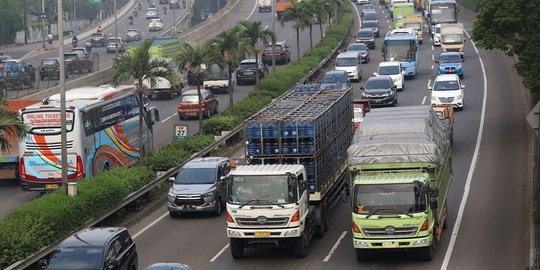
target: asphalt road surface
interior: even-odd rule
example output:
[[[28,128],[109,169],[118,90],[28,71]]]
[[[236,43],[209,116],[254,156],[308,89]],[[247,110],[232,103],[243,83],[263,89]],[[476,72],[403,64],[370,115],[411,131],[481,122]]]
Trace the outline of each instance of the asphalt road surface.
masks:
[[[528,268],[529,244],[529,206],[530,194],[527,127],[524,120],[525,111],[517,80],[508,59],[499,53],[481,51],[477,53],[469,37],[465,46],[465,109],[456,113],[453,152],[453,181],[448,200],[448,227],[444,233],[433,262],[422,262],[411,252],[390,252],[375,257],[371,262],[357,264],[351,242],[351,208],[349,202],[337,204],[330,216],[330,229],[323,239],[313,242],[307,259],[295,259],[287,249],[249,249],[246,258],[239,260],[232,260],[226,236],[224,216],[216,217],[195,214],[175,219],[169,217],[165,207],[153,213],[130,229],[138,245],[140,268],[156,262],[183,262],[197,269],[355,269],[359,268],[384,269],[522,269]],[[398,95],[399,106],[429,104],[430,96],[427,86],[436,76],[434,57],[440,53],[440,48],[433,47],[426,30],[424,34],[424,44],[420,46],[419,74],[413,80],[407,80],[405,90]],[[361,82],[353,84],[355,98],[360,98],[360,88],[382,59],[380,51],[385,30],[377,40],[377,48],[371,52],[371,61],[363,67],[364,77]],[[382,29],[389,30],[388,10],[378,7]],[[460,19],[470,33],[473,18],[462,12]],[[255,14],[250,19],[262,19],[263,14]],[[242,159],[242,150],[232,158]],[[305,37],[301,42],[305,48],[309,42]]]

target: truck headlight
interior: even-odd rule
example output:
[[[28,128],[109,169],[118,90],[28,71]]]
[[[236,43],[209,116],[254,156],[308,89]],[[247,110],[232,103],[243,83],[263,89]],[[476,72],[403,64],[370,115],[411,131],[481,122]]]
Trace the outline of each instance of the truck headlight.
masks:
[[[292,230],[286,231],[284,234],[285,237],[290,236],[297,236],[298,234],[298,229],[294,229]]]
[[[359,246],[357,247],[362,247],[366,248],[368,247],[368,243],[358,240],[354,240],[354,245],[355,247]]]
[[[211,192],[208,192],[200,195],[203,197],[210,197],[215,195],[215,192],[213,191],[209,191]]]
[[[235,231],[231,230],[227,230],[228,232],[228,236],[231,237],[240,237],[242,236],[240,232]]]
[[[412,244],[415,246],[426,246],[427,244],[427,240],[425,239],[421,239],[423,240],[417,240]]]

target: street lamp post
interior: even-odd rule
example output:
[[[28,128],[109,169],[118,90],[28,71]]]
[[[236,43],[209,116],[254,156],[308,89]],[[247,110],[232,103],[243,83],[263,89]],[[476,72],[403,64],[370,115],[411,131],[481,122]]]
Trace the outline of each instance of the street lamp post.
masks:
[[[115,25],[115,61],[118,57],[118,33],[117,16],[117,2],[118,1],[114,0],[114,7]]]
[[[272,43],[272,74],[275,79],[276,77],[276,68],[275,49],[275,40],[273,40]],[[275,20],[276,14],[275,12],[276,0],[272,0],[272,20],[271,18],[272,26],[272,31],[274,34],[275,36],[275,25],[276,21]]]
[[[67,180],[67,147],[66,118],[66,97],[65,88],[64,47],[64,36],[63,32],[64,30],[62,6],[62,0],[58,0],[57,8],[58,20],[58,33],[60,45],[59,48],[59,64],[60,72],[59,76],[60,84],[59,82],[60,91],[61,127],[61,167],[62,185],[64,193],[67,194],[68,189]]]
[[[176,28],[176,6],[173,5],[173,30],[172,37],[175,37],[177,31]],[[178,1],[177,4],[179,4]]]
[[[45,41],[46,37],[45,30],[45,20],[44,18],[40,18],[42,19],[42,40],[43,38],[42,48],[44,49],[46,48]],[[45,7],[44,0],[41,1],[42,7],[42,14],[45,14]]]

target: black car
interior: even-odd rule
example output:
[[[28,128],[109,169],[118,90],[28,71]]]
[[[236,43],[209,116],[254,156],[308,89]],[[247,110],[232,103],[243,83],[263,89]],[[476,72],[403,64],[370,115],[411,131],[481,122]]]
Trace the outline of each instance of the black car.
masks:
[[[46,79],[48,80],[59,79],[60,77],[60,65],[59,58],[43,58],[39,67],[39,74],[40,78],[42,81]],[[67,70],[67,67],[65,67],[66,71],[65,74],[66,79],[68,74]]]
[[[372,21],[367,21],[363,23],[362,28],[365,29],[371,29],[373,32],[375,37],[379,37],[380,36],[379,32],[379,27],[378,22]]]
[[[126,228],[118,227],[101,227],[84,229],[67,238],[58,246],[49,259],[40,260],[39,264],[47,270],[66,269],[74,270],[91,269],[101,270],[124,269],[138,269],[138,257],[135,244]]]
[[[363,14],[362,21],[362,26],[365,22],[372,21],[376,21],[378,24],[379,18],[376,12],[368,11]]]
[[[395,106],[397,103],[397,90],[390,76],[377,76],[375,77],[370,77],[367,81],[364,87],[361,87],[363,99],[368,99],[371,106]]]
[[[360,54],[361,55],[362,63],[368,63],[370,59],[370,54],[369,49],[365,43],[352,43],[350,44],[349,44],[346,50],[347,51],[358,51]]]
[[[376,12],[375,7],[375,5],[371,4],[366,4],[362,5],[361,15],[364,16],[364,13],[371,12]]]
[[[355,41],[357,42],[355,43],[364,43],[370,49],[375,49],[375,36],[372,30],[370,29],[361,29],[361,30],[357,32]]]
[[[236,72],[236,77],[237,85],[241,85],[245,82],[249,82],[256,83],[256,74],[257,68],[259,71],[259,79],[262,79],[268,72],[266,65],[265,66],[259,58],[258,64],[254,59],[246,59],[242,60]]]

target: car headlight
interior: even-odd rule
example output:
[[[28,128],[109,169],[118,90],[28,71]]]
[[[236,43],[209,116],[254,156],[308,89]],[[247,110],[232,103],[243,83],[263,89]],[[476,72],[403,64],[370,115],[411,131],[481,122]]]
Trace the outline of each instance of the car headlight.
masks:
[[[458,95],[457,97],[456,95],[456,99],[461,99],[464,97],[462,95]]]
[[[169,189],[168,197],[172,198],[176,198],[177,193],[176,195],[172,189],[170,191]]]
[[[432,103],[433,102],[437,102],[438,100],[438,98],[433,96],[431,98]]]
[[[461,69],[462,67],[462,65],[460,64],[456,66],[455,69]]]
[[[200,195],[203,197],[210,197],[215,195],[215,192],[213,191],[209,191],[211,192],[208,192]]]

